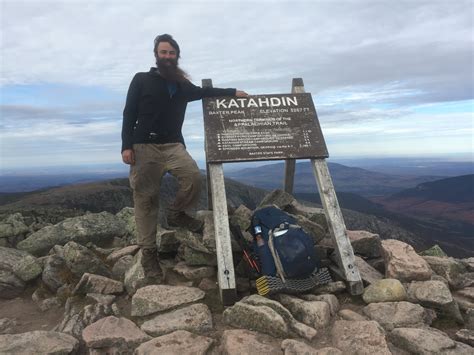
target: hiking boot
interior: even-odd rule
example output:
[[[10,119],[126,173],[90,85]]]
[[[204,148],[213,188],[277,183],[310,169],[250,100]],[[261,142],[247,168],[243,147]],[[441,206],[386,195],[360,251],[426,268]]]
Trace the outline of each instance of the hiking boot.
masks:
[[[193,232],[200,233],[203,229],[204,223],[201,221],[190,216],[183,211],[177,211],[169,210],[167,217],[167,222],[170,227],[180,227],[185,228]]]
[[[142,249],[142,266],[144,270],[145,278],[149,280],[150,283],[160,283],[162,279],[162,274],[160,266],[158,261],[157,250],[153,248]]]

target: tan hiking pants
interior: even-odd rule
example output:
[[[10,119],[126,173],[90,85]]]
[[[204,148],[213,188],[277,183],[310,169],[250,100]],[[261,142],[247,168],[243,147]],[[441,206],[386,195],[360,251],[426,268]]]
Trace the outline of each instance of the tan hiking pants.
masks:
[[[167,171],[177,178],[179,186],[174,203],[169,207],[173,210],[183,211],[193,206],[199,199],[201,187],[200,173],[196,163],[189,154],[182,143],[171,143],[167,144],[134,144],[135,164],[130,167],[130,184],[133,190],[135,217],[138,235],[138,245],[142,248],[155,248],[159,205],[159,192],[162,178]]]

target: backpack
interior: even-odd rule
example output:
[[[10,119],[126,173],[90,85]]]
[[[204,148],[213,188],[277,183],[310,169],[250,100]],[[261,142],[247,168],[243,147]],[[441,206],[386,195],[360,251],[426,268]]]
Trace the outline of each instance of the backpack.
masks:
[[[260,263],[260,271],[262,275],[278,277],[284,282],[288,279],[301,279],[308,278],[320,268],[320,264],[317,258],[314,246],[313,238],[304,231],[297,223],[296,219],[274,206],[270,206],[255,211],[251,220],[251,233],[254,237],[253,246],[255,255],[257,255]]]

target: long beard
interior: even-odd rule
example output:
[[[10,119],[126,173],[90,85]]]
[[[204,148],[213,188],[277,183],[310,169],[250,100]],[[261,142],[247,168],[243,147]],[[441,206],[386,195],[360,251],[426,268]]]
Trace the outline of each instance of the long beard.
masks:
[[[177,59],[170,59],[158,58],[156,62],[160,75],[164,77],[167,81],[174,82],[183,82],[188,80],[188,74],[178,66]]]

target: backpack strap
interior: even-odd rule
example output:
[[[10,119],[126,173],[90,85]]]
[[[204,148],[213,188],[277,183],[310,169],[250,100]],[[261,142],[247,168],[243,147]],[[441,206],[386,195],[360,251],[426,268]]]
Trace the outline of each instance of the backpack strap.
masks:
[[[269,230],[268,235],[268,245],[274,260],[275,266],[278,274],[283,282],[284,283],[286,282],[285,277],[286,276],[279,256],[276,250],[275,249],[273,240],[274,238],[274,233],[275,233],[283,229],[288,229],[284,227],[288,226],[289,225],[284,226],[283,224],[279,226],[281,227],[277,227],[272,230]]]

